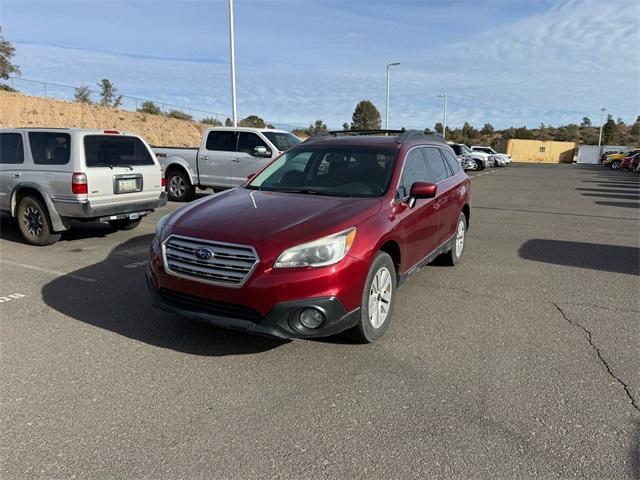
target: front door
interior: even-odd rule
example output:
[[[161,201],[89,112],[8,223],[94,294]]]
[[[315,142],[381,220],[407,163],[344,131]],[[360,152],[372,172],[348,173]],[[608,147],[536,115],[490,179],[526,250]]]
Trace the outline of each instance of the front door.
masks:
[[[440,220],[440,214],[436,199],[417,199],[412,209],[405,205],[410,194],[411,185],[416,182],[429,182],[429,173],[423,155],[420,148],[415,148],[407,154],[404,165],[396,201],[399,205],[397,216],[400,222],[399,232],[405,243],[406,254],[403,266],[405,271],[414,266],[438,247],[438,228]]]
[[[200,184],[206,186],[219,186],[228,187],[234,185],[227,176],[228,165],[236,151],[237,139],[237,132],[231,131],[214,131],[209,132],[204,148],[198,151],[198,171]]]
[[[226,174],[230,182],[235,186],[241,185],[246,181],[248,176],[257,172],[271,160],[273,153],[267,143],[255,133],[251,132],[240,132],[237,145],[237,152],[231,155],[231,160],[227,165]],[[263,157],[256,154],[256,147],[262,147],[267,150]]]

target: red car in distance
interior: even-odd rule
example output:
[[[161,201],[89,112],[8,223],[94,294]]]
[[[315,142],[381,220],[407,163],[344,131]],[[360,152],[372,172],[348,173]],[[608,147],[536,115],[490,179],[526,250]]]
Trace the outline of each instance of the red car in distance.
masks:
[[[293,147],[265,167],[242,186],[198,200],[158,220],[146,279],[156,307],[217,326],[283,338],[309,338],[331,336],[348,329],[361,342],[372,342],[383,336],[390,323],[398,286],[421,267],[440,256],[452,266],[462,259],[470,216],[470,180],[460,166],[451,148],[438,136],[417,131],[330,132]]]

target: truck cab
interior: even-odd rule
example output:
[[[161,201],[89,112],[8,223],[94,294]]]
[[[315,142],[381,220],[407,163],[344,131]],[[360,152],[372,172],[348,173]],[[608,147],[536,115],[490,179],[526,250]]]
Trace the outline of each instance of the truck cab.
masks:
[[[174,201],[188,201],[193,197],[196,187],[218,190],[233,188],[244,183],[248,176],[260,170],[268,163],[289,148],[300,143],[299,139],[290,133],[282,130],[240,127],[221,127],[208,129],[204,133],[198,149],[162,147],[153,147],[154,151],[164,169],[169,198]]]

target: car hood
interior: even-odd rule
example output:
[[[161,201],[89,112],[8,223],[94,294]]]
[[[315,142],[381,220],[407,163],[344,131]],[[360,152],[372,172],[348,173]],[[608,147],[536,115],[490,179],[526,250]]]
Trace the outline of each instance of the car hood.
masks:
[[[253,190],[238,188],[213,195],[182,208],[170,216],[167,222],[171,233],[224,242],[251,244],[256,246],[263,241],[274,241],[295,244],[299,244],[325,236],[359,224],[381,209],[381,201],[377,198],[350,198]]]

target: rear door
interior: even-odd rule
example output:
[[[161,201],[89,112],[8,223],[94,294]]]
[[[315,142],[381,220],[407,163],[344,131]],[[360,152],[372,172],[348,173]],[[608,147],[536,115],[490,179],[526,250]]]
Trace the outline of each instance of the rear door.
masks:
[[[440,215],[436,199],[417,199],[413,208],[398,209],[399,227],[399,232],[405,243],[406,251],[406,266],[410,268],[436,249],[438,245],[438,226],[440,222]],[[411,185],[416,182],[429,182],[429,174],[426,163],[420,148],[414,148],[407,154],[404,164],[401,178],[396,197],[396,203],[405,204],[409,196]]]
[[[212,186],[232,186],[227,173],[228,169],[228,165],[236,151],[237,141],[237,132],[233,131],[213,130],[208,133],[206,141],[198,153],[198,172],[201,185]]]
[[[270,161],[273,154],[272,148],[258,135],[252,132],[242,132],[239,132],[237,147],[237,152],[232,157],[225,172],[232,185],[236,186],[240,185],[246,181],[249,175],[255,173]],[[262,147],[266,149],[266,155],[262,156],[256,155],[256,147]]]
[[[15,187],[21,180],[22,170],[24,167],[24,144],[21,132],[4,132],[0,134],[0,210],[6,211],[10,211],[10,203],[11,195]]]
[[[438,234],[438,244],[440,244],[449,238],[453,234],[453,230],[456,226],[459,213],[455,211],[457,206],[453,189],[455,185],[455,181],[452,177],[453,173],[437,147],[423,147],[422,150],[425,156],[430,172],[430,182],[437,184],[438,188],[436,198],[436,205],[440,213],[440,222]]]
[[[115,134],[86,134],[82,139],[82,150],[85,168],[83,170],[87,176],[89,200],[94,207],[157,199],[162,191],[160,167],[149,149],[141,139],[134,136]]]

